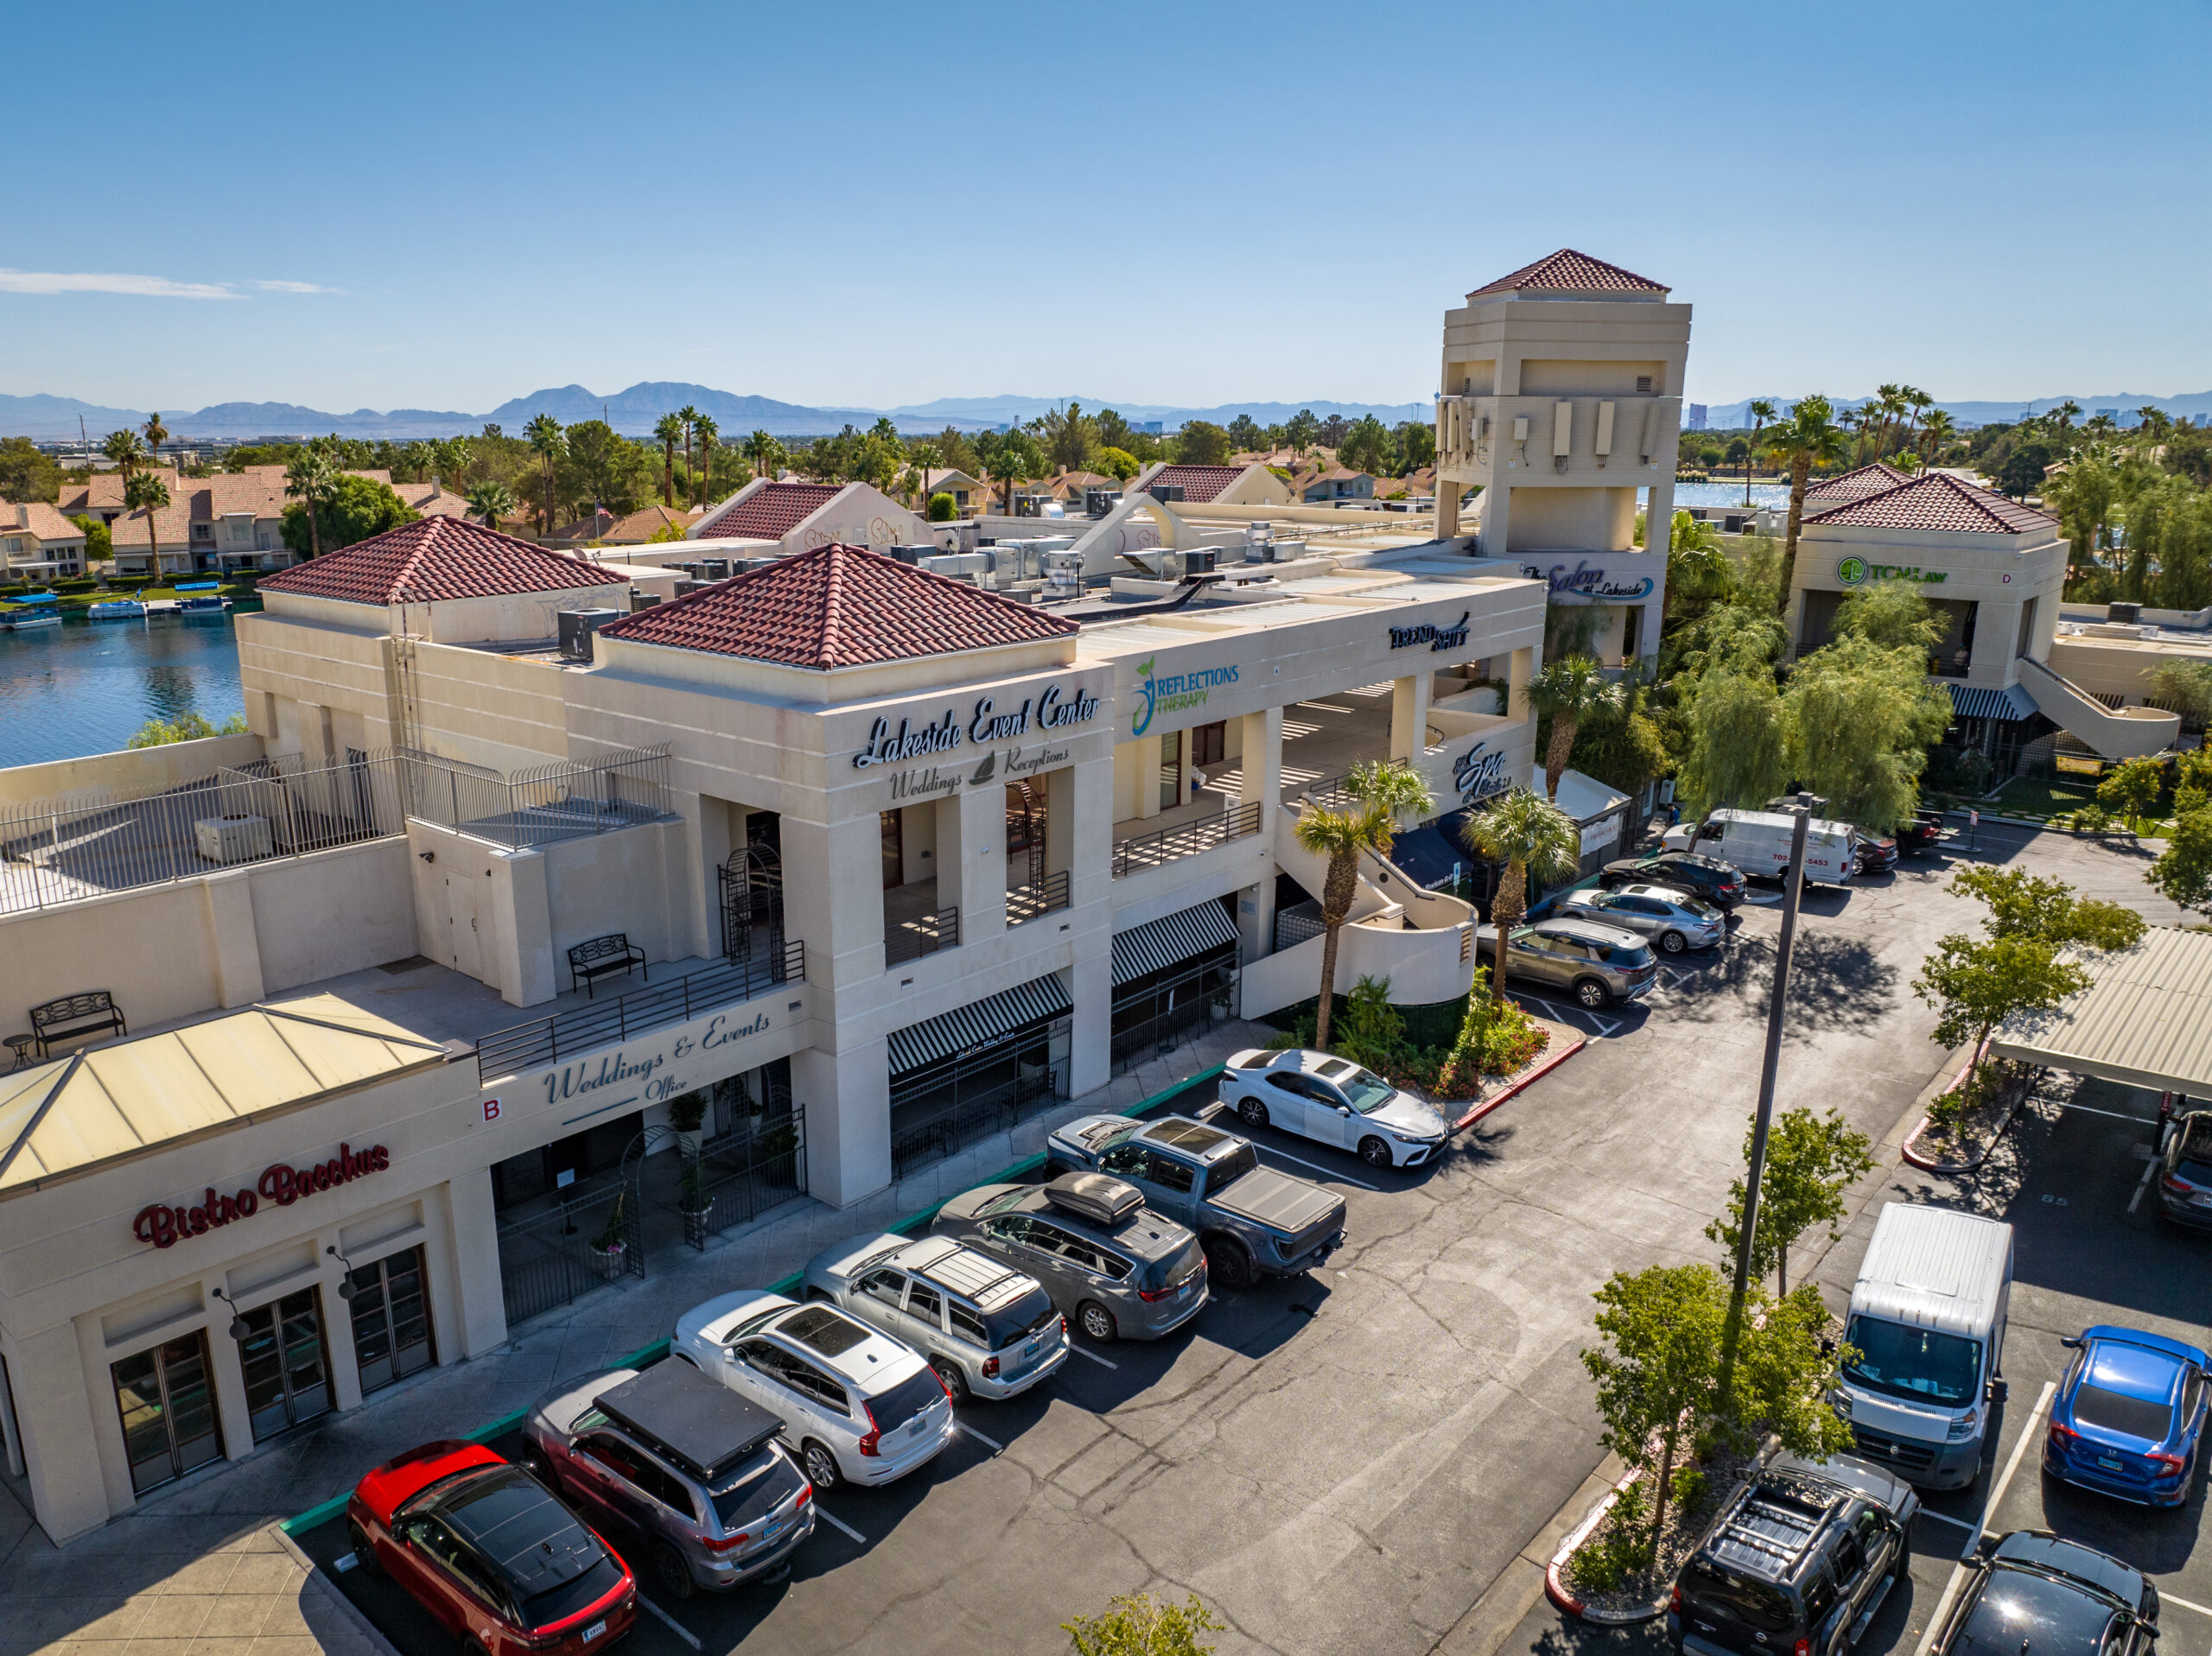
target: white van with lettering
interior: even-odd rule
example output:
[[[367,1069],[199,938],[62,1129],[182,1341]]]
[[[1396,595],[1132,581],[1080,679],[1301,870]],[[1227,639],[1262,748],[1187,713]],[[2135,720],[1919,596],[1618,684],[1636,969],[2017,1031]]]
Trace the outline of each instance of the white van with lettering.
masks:
[[[1666,851],[1691,851],[1732,863],[1748,875],[1780,880],[1787,874],[1793,834],[1793,818],[1782,813],[1723,809],[1712,812],[1702,825],[1687,821],[1667,831],[1662,844]],[[1854,831],[1848,824],[1815,819],[1808,822],[1804,879],[1810,883],[1848,885],[1855,870]]]

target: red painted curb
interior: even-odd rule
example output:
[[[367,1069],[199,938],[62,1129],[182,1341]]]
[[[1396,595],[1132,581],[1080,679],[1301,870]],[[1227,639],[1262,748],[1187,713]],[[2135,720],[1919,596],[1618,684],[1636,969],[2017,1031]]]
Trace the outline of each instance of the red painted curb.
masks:
[[[1479,1103],[1468,1113],[1452,1122],[1452,1131],[1462,1130],[1481,1120],[1580,1050],[1586,1044],[1586,1038],[1577,1036],[1572,1044],[1552,1055],[1538,1066],[1503,1089],[1492,1098]]]
[[[1561,1580],[1560,1564],[1555,1560],[1548,1565],[1545,1574],[1545,1590],[1547,1596],[1555,1607],[1567,1613],[1580,1618],[1586,1615],[1586,1607],[1581,1602],[1574,1599],[1567,1593]]]

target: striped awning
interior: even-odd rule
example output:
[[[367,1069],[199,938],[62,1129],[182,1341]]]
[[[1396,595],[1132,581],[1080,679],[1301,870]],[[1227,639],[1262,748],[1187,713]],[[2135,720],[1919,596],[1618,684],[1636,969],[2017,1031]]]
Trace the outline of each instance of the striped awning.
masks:
[[[1112,985],[1117,987],[1137,978],[1206,952],[1238,942],[1237,929],[1218,902],[1208,901],[1113,936]]]
[[[1070,1013],[1072,1006],[1069,993],[1057,974],[1050,974],[891,1033],[888,1038],[890,1071],[895,1076],[996,1041],[1007,1036]]]
[[[1979,717],[2006,721],[2024,720],[2035,715],[2039,710],[2027,691],[2018,684],[2002,688],[1968,686],[1954,682],[1948,685],[1955,714],[1962,717]]]

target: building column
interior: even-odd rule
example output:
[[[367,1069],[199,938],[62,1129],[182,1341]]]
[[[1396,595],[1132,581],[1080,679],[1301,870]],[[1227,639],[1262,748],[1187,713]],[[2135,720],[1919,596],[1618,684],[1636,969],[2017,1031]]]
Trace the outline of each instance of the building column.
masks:
[[[1393,682],[1392,715],[1389,740],[1389,758],[1409,764],[1417,762],[1426,748],[1427,721],[1432,694],[1432,673],[1425,670]]]
[[[808,821],[786,814],[781,819],[786,936],[806,945],[808,980],[820,990],[884,974],[881,827],[880,815],[871,812],[832,824]],[[817,1018],[833,1016],[817,1003]],[[931,815],[931,810],[915,810],[907,817]]]
[[[936,857],[938,908],[952,906],[959,910],[960,938],[963,943],[1001,934],[1006,930],[1005,804],[1002,788],[994,783],[980,787],[964,787],[936,803]]]
[[[1446,479],[1440,471],[1436,485],[1436,536],[1440,541],[1451,539],[1459,536],[1459,501],[1465,485],[1456,479]]]
[[[453,1324],[460,1334],[458,1353],[447,1345],[440,1348],[447,1363],[458,1355],[473,1360],[491,1354],[508,1339],[492,1186],[488,1167],[452,1179],[444,1188],[449,1209],[454,1285],[459,1293]],[[432,1264],[431,1278],[435,1283],[442,1275]],[[429,1254],[437,1252],[434,1230]]]
[[[1649,498],[1646,511],[1645,550],[1665,554],[1670,548],[1671,525],[1675,484],[1669,474],[1663,481],[1655,481],[1649,485]],[[1660,580],[1663,591],[1663,572]]]
[[[833,1053],[810,1047],[791,1055],[793,1098],[805,1113],[805,1166],[808,1193],[833,1208],[845,1208],[889,1186],[892,1171],[887,1042],[879,1039],[849,1050]]]
[[[1530,717],[1528,693],[1528,685],[1538,665],[1535,658],[1537,652],[1534,646],[1522,646],[1513,650],[1510,658],[1508,676],[1508,690],[1505,710],[1509,717],[1523,720]]]
[[[1095,947],[1078,946],[1069,977],[1072,1006],[1067,1095],[1077,1099],[1106,1085],[1111,1077],[1112,935],[1109,927],[1092,930],[1085,939]]]
[[[1509,523],[1511,488],[1507,485],[1493,482],[1478,499],[1481,517],[1478,549],[1484,557],[1503,558],[1509,555]],[[1494,436],[1493,441],[1501,445],[1510,441],[1510,438]],[[1493,470],[1503,471],[1502,465]]]
[[[242,868],[207,876],[202,891],[219,1004],[226,1008],[249,1005],[263,998],[264,987],[249,874]]]
[[[114,1513],[132,1504],[118,1405],[97,1316],[87,1316],[24,1339],[10,1337],[4,1342],[16,1423],[35,1517],[51,1539],[60,1542],[103,1524]]]
[[[1262,806],[1261,833],[1273,833],[1273,815],[1281,800],[1283,708],[1280,705],[1243,716],[1240,735],[1241,746],[1239,803],[1259,803]]]
[[[672,805],[685,824],[684,843],[689,852],[683,894],[690,910],[690,952],[699,958],[714,959],[722,953],[720,871],[733,852],[732,809],[727,802],[703,795],[677,793]]]

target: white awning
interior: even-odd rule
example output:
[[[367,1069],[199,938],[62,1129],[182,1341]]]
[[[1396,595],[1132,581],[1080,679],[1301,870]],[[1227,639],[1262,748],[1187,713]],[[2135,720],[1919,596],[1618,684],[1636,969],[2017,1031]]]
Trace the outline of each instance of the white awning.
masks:
[[[1051,974],[891,1033],[888,1039],[890,1072],[895,1076],[993,1042],[1020,1030],[1051,1021],[1072,1011],[1069,993],[1057,974]]]
[[[1113,936],[1111,983],[1117,987],[1141,976],[1218,948],[1235,946],[1239,942],[1236,928],[1218,902],[1208,901]]]
[[[1991,1041],[1992,1055],[2153,1089],[2212,1098],[2212,934],[2151,927],[2133,949],[2110,953],[2069,950],[2067,956],[2092,974],[2092,985],[2046,1012],[2018,1015],[2004,1023]]]

